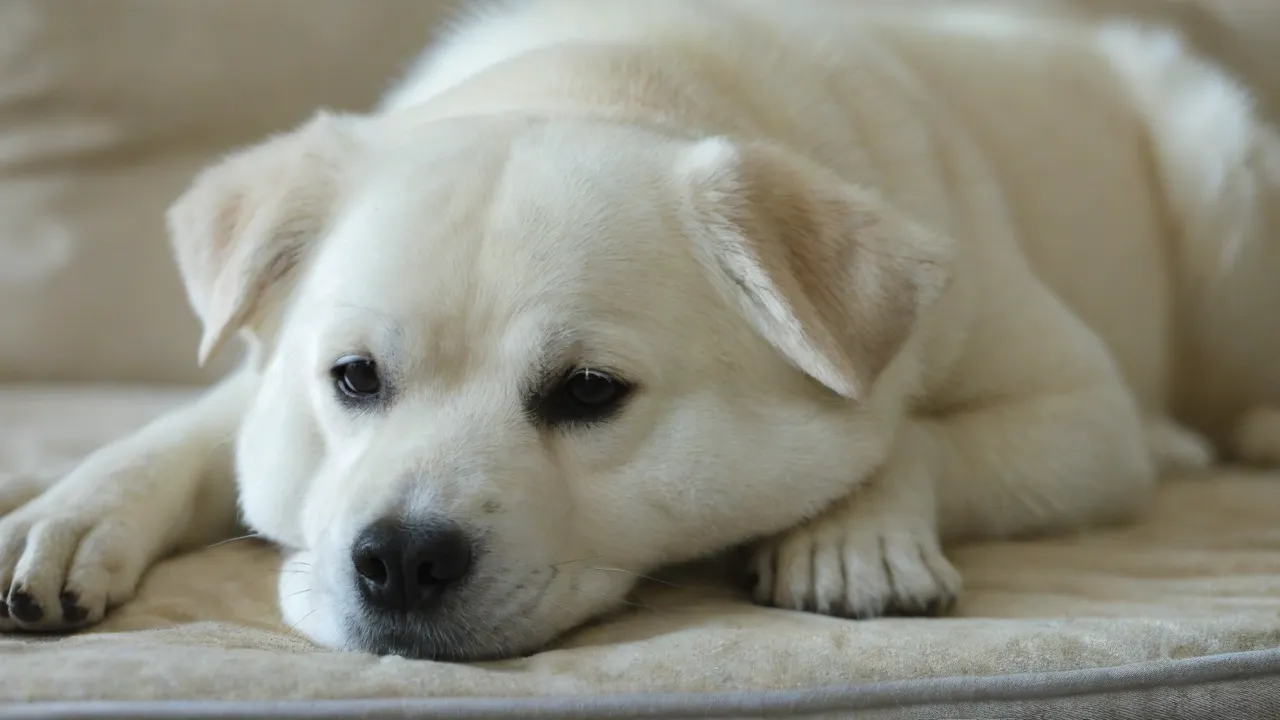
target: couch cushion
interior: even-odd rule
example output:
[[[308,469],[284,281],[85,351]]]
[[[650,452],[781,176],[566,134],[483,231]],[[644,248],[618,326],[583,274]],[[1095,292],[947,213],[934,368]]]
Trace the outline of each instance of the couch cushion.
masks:
[[[89,632],[72,635],[0,635],[0,717],[54,718],[373,717],[567,718],[572,717],[804,717],[1280,718],[1280,477],[1225,469],[1164,483],[1150,512],[1138,522],[1082,535],[955,548],[949,553],[966,582],[955,612],[945,618],[891,618],[858,622],[755,606],[713,566],[673,569],[643,581],[623,611],[580,628],[543,651],[505,661],[465,664],[408,660],[317,648],[280,619],[275,582],[284,568],[275,548],[245,537],[164,561],[147,573],[137,596]],[[189,391],[64,386],[0,386],[0,484],[6,471],[52,473],[191,396]],[[60,704],[24,708],[24,701]]]
[[[195,366],[197,328],[180,288],[163,232],[163,210],[197,169],[223,151],[299,122],[319,106],[360,109],[371,104],[393,76],[421,49],[435,26],[461,3],[447,0],[218,0],[214,2],[157,2],[153,0],[8,0],[0,5],[0,297],[0,377],[9,380],[135,380],[185,382],[207,379]]]

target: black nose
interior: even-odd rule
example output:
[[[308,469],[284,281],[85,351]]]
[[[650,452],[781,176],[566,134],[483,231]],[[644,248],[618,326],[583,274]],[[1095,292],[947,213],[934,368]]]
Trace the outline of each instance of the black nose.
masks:
[[[431,523],[409,524],[384,520],[370,525],[354,541],[352,555],[357,584],[363,597],[369,604],[383,609],[404,612],[420,610],[439,596],[445,587],[464,578],[470,570],[472,562],[472,546],[470,540],[455,526],[445,523]]]

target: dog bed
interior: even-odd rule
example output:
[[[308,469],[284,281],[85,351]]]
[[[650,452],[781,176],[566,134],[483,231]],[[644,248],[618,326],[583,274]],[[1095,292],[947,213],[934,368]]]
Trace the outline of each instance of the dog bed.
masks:
[[[0,635],[0,718],[291,717],[655,717],[856,716],[861,717],[1280,717],[1280,477],[1227,471],[1168,481],[1150,515],[1138,525],[1083,536],[965,548],[952,554],[967,583],[955,616],[942,619],[892,619],[857,622],[757,607],[710,568],[678,569],[641,588],[623,613],[580,630],[545,651],[522,659],[468,666],[323,650],[292,633],[278,618],[273,590],[281,560],[272,548],[248,539],[169,559],[145,577],[138,599],[114,612],[95,630],[70,637]],[[0,470],[24,471],[64,467],[95,446],[117,437],[190,395],[186,390],[15,387],[0,390]]]

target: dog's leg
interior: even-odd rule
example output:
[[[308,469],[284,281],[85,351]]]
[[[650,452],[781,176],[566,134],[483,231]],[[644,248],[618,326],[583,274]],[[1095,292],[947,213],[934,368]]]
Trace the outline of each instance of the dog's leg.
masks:
[[[942,553],[936,527],[935,496],[930,464],[910,436],[900,436],[882,469],[855,492],[805,524],[755,545],[748,570],[753,577],[755,600],[762,604],[854,618],[866,618],[898,614],[929,614],[949,608],[960,588],[961,577]]]
[[[754,556],[757,601],[784,607],[857,617],[873,617],[888,614],[930,614],[949,606],[960,586],[960,577],[941,552],[943,542],[1020,536],[1125,520],[1140,509],[1154,485],[1155,469],[1136,410],[1120,386],[1108,383],[1093,389],[1042,393],[993,403],[939,417],[906,420],[884,467],[866,485],[813,520],[761,544]]]
[[[258,378],[252,371],[242,370],[191,404],[161,416],[137,432],[96,451],[62,479],[49,484],[27,480],[0,488],[0,590],[0,630],[61,631],[97,623],[107,610],[131,598],[144,571],[159,558],[174,551],[201,546],[228,535],[235,528],[236,507],[232,465],[233,435]]]

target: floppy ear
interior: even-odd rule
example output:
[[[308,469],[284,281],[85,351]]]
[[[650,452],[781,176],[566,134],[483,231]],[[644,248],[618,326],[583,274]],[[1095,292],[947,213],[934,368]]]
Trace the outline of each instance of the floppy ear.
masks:
[[[686,220],[694,237],[699,258],[721,288],[745,315],[755,329],[794,365],[844,398],[859,399],[903,347],[923,312],[939,297],[949,280],[952,242],[902,217],[874,193],[841,180],[831,172],[782,149],[759,143],[737,145],[719,137],[696,142],[680,159],[677,172],[689,193]]]
[[[204,325],[198,360],[204,364],[235,331],[258,324],[265,308],[282,300],[292,285],[296,269],[327,226],[344,166],[353,146],[350,118],[321,113],[300,128],[231,155],[200,174],[167,213],[171,244],[192,306]]]

